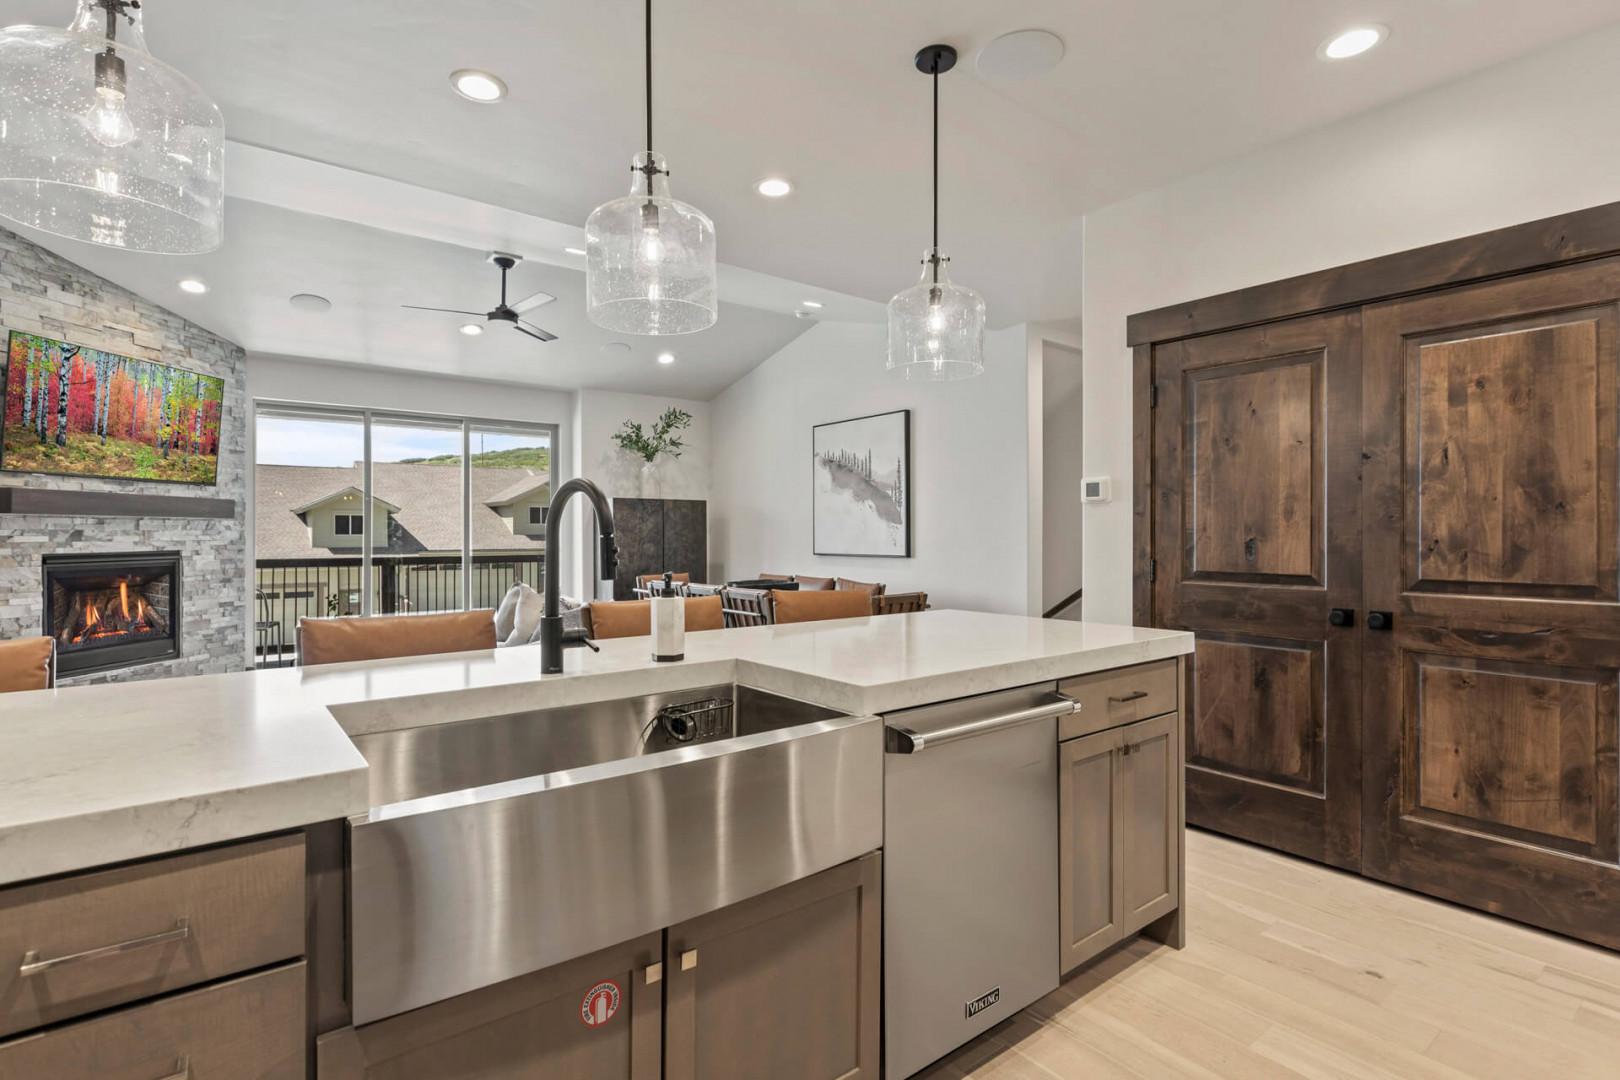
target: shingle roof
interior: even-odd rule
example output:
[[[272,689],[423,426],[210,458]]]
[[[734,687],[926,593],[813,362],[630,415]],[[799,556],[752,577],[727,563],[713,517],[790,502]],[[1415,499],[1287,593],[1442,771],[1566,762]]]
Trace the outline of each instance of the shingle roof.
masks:
[[[353,557],[361,554],[360,546],[312,548],[309,528],[295,509],[316,504],[362,483],[362,470],[359,464],[349,467],[255,466],[255,557],[259,559],[311,559]],[[457,551],[461,548],[460,466],[387,463],[373,464],[374,496],[401,508],[392,515],[387,546],[375,549],[377,553],[400,554]],[[514,534],[506,518],[497,513],[489,500],[521,484],[530,489],[546,484],[547,476],[530,469],[472,468],[472,545],[474,551],[543,551],[544,539]]]
[[[488,506],[499,507],[513,503],[537,490],[545,488],[549,482],[549,478],[536,474],[529,474],[505,487],[482,501]],[[498,470],[508,472],[513,470]]]

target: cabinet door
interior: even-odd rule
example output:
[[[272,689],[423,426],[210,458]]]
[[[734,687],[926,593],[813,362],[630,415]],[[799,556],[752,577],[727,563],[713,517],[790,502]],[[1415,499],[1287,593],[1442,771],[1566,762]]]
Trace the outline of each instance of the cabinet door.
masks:
[[[1151,415],[1154,542],[1153,625],[1197,632],[1196,660],[1186,702],[1187,817],[1195,824],[1352,869],[1359,865],[1361,814],[1361,635],[1359,615],[1345,626],[1332,610],[1362,608],[1360,315],[1336,313],[1156,346],[1151,360],[1158,402]]]
[[[1369,875],[1620,949],[1620,709],[1620,437],[1620,260],[1608,259],[1380,305],[1366,310],[1366,541],[1368,606],[1391,613],[1391,624],[1366,635],[1367,729],[1365,869]]]
[[[1122,744],[1115,755],[1117,804],[1114,812],[1123,836],[1116,846],[1118,888],[1123,932],[1127,936],[1175,908],[1179,898],[1180,852],[1177,716],[1173,714],[1135,724],[1122,731]]]
[[[1118,788],[1120,777],[1114,760],[1128,729],[1119,728],[1064,742],[1059,745],[1060,865],[1060,970],[1065,974],[1118,941],[1123,935],[1121,880],[1116,873],[1122,829],[1117,815],[1121,805]]]
[[[874,1080],[878,1075],[880,1001],[881,855],[875,853],[668,930],[665,1080],[835,1080]]]
[[[363,1026],[337,1030],[317,1040],[317,1080],[553,1080],[659,1080],[662,1003],[661,934],[654,934],[560,965]]]

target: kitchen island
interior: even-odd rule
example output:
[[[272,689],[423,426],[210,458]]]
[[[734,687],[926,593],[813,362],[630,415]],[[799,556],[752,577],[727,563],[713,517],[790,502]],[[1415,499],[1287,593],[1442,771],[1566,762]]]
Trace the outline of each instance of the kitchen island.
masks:
[[[120,943],[156,916],[172,941],[61,970],[83,993],[9,994],[3,1000],[38,1000],[36,1012],[0,1027],[1,1074],[11,1053],[65,1053],[60,1033],[86,1028],[77,1044],[101,1046],[126,1012],[167,1010],[183,1043],[187,998],[279,991],[255,980],[274,972],[288,987],[301,979],[298,1036],[270,1046],[261,1024],[229,1053],[282,1055],[284,1067],[249,1074],[304,1076],[314,1035],[322,1036],[321,1076],[365,1076],[378,1051],[361,1036],[408,1019],[411,1038],[390,1037],[391,1054],[434,1053],[423,1031],[480,1030],[495,1016],[524,1016],[516,1041],[548,1029],[530,1014],[551,990],[584,1009],[556,1038],[572,1044],[623,1009],[622,1076],[673,1075],[703,1058],[695,980],[696,946],[664,954],[677,932],[717,935],[741,904],[786,903],[777,894],[841,872],[857,918],[875,935],[882,826],[883,719],[920,706],[1050,684],[1075,683],[1100,673],[1169,664],[1170,712],[1177,708],[1180,662],[1193,646],[1190,634],[949,611],[691,634],[682,663],[653,664],[644,640],[623,639],[569,652],[562,675],[541,676],[534,648],[34,692],[0,700],[0,880],[0,905],[80,919],[60,941],[14,943],[44,957]],[[450,867],[383,862],[352,879],[349,861],[427,841],[411,828],[495,862],[458,862],[475,878],[500,880],[514,855],[557,838],[518,830],[500,844],[479,822],[507,821],[521,806],[554,823],[653,797],[660,814],[579,818],[578,834],[600,826],[602,845],[539,874],[547,904],[561,902],[589,864],[607,880],[636,880],[649,899],[517,944],[472,933],[451,951],[483,974],[430,993],[393,975],[373,986],[344,934],[419,934],[436,926],[432,904],[465,895],[438,887],[433,903],[408,890],[450,875]],[[582,758],[544,776],[507,779],[469,791],[429,787],[379,799],[368,757],[410,742],[399,733],[521,729],[631,698],[657,705],[734,686],[821,709],[815,716],[625,761]],[[191,901],[302,856],[299,906],[257,923],[298,922],[298,933],[252,944],[240,962],[212,957],[199,918],[152,901],[95,907],[96,897],[163,895],[154,874],[179,861],[202,892],[179,890]],[[1100,696],[1067,735],[1103,736],[1065,779],[1097,775],[1097,755],[1129,754],[1124,722],[1145,719],[1130,690]],[[721,786],[762,787],[753,767],[779,768],[785,796],[734,822],[697,803],[734,803]],[[689,897],[674,885],[699,831],[703,858],[734,859]],[[855,1034],[857,1075],[876,1075],[875,1022]],[[875,1008],[875,942],[867,940],[867,967],[851,960],[850,979],[867,978],[865,1009]],[[590,957],[616,949],[623,977],[590,980]],[[1095,800],[1082,797],[1080,827],[1063,833],[1095,842]],[[656,833],[667,843],[649,862],[617,857]],[[1052,972],[1078,954],[1053,925]],[[140,967],[163,955],[196,961],[164,968],[166,983]],[[113,1006],[124,1007],[35,1035],[20,1033]],[[230,902],[264,906],[277,890],[268,884]],[[1095,901],[1094,889],[1064,902],[1065,921]],[[1180,914],[1177,895],[1146,912],[1159,919]],[[1125,933],[1118,919],[1093,940],[1106,945]],[[1169,741],[1179,796],[1179,726]],[[514,899],[486,894],[477,917]],[[130,912],[130,932],[96,919]],[[153,992],[203,987],[129,1006]],[[192,1010],[228,1009],[229,1001],[197,1001]],[[24,992],[57,975],[32,974]]]

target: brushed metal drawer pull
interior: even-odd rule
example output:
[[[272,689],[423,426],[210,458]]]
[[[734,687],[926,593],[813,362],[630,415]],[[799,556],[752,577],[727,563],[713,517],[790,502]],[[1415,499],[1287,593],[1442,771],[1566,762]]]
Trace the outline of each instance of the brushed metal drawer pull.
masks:
[[[176,1062],[176,1071],[157,1080],[190,1080],[189,1059],[184,1056],[180,1056]]]
[[[1112,703],[1124,704],[1145,698],[1149,696],[1149,692],[1145,690],[1138,690],[1123,696],[1110,696],[1108,700]]]
[[[648,985],[656,984],[661,981],[663,965],[660,961],[649,965],[645,970],[645,983]]]
[[[697,949],[691,949],[682,953],[680,957],[681,971],[688,971],[697,967],[698,961],[698,953]]]
[[[41,960],[36,949],[25,952],[18,972],[19,977],[25,978],[45,973],[53,969],[78,962],[105,958],[152,946],[185,940],[190,936],[189,919],[183,918],[178,920],[172,929],[146,936],[73,954]],[[172,1080],[166,1076],[163,1080]]]

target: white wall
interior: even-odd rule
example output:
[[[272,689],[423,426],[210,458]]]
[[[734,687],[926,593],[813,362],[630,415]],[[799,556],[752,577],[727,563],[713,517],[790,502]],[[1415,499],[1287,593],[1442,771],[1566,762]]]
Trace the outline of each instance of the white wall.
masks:
[[[1041,610],[1049,610],[1083,585],[1083,504],[1082,500],[1083,450],[1083,355],[1077,350],[1042,340],[1041,400],[1043,417],[1042,441],[1042,571]],[[1082,608],[1076,603],[1057,617],[1079,620]]]
[[[765,570],[883,581],[893,591],[926,590],[934,606],[1023,613],[1028,610],[1031,581],[1029,537],[1029,402],[1025,327],[990,332],[986,341],[986,372],[977,379],[941,384],[905,383],[885,372],[886,328],[879,324],[824,322],[811,329],[722,393],[713,403],[713,496],[710,513],[710,555],[718,579],[748,577]],[[912,409],[912,559],[816,557],[812,552],[812,425],[904,408]]]
[[[1620,99],[1619,27],[1604,30],[1297,138],[1087,216],[1085,231],[1084,369],[1084,450],[1088,473],[1113,475],[1115,501],[1087,506],[1084,533],[1085,618],[1102,622],[1131,621],[1131,355],[1124,342],[1126,316],[1144,310],[1620,199],[1620,139],[1612,134]]]

